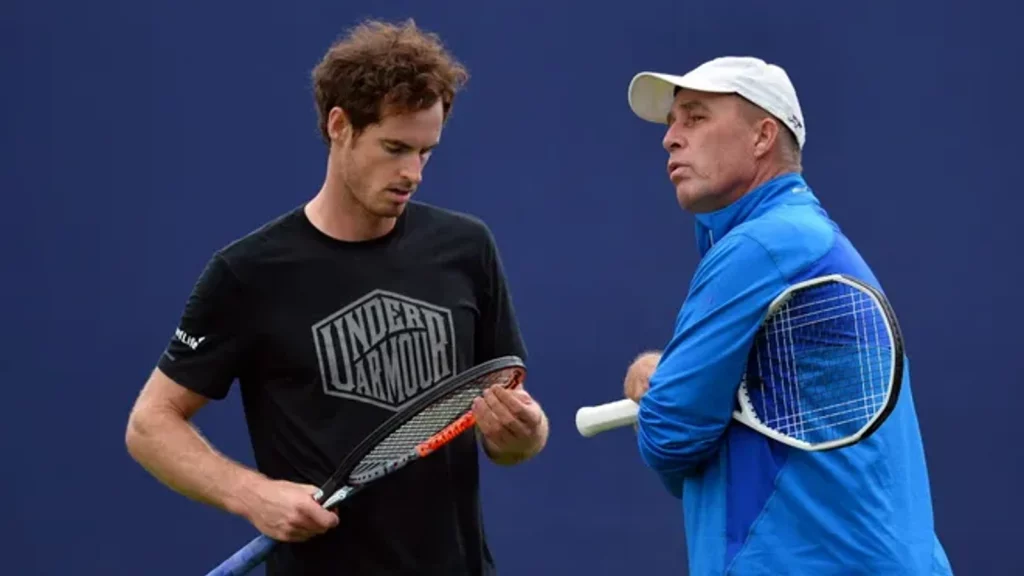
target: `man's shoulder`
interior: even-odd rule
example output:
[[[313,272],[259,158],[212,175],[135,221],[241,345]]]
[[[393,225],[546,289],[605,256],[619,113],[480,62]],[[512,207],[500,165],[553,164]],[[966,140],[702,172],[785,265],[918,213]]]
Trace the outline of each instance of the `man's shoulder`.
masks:
[[[740,240],[758,244],[771,257],[784,275],[791,278],[803,269],[825,256],[835,244],[837,231],[833,223],[826,214],[811,205],[784,205],[773,209],[736,227],[729,235],[734,235]]]
[[[214,256],[224,261],[232,269],[243,268],[262,260],[272,253],[293,248],[302,236],[300,216],[303,208],[299,206],[277,215],[231,241],[217,250]]]
[[[417,252],[427,247],[438,254],[443,254],[460,258],[469,258],[474,260],[491,258],[497,250],[495,237],[489,225],[480,217],[456,210],[419,202],[408,206],[405,236],[405,245],[415,245]]]
[[[835,229],[833,223],[824,212],[813,205],[802,204],[778,206],[737,226],[733,232],[745,235],[769,247],[788,244],[792,238],[798,238],[803,242],[820,242],[829,243],[833,241]]]
[[[487,238],[489,239],[492,235],[490,228],[482,218],[468,213],[419,201],[409,203],[408,209],[410,222],[415,226],[423,229],[443,231],[447,234],[468,235]]]

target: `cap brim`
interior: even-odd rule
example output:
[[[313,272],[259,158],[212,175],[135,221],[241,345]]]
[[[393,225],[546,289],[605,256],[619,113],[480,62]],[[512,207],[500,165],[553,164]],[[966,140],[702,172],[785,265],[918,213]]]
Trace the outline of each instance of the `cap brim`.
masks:
[[[653,72],[640,72],[631,80],[628,90],[628,99],[630,107],[637,116],[647,121],[656,123],[665,124],[675,97],[676,88],[683,88],[696,91],[716,93],[728,93],[734,91],[719,85],[708,79],[692,73],[682,76]]]

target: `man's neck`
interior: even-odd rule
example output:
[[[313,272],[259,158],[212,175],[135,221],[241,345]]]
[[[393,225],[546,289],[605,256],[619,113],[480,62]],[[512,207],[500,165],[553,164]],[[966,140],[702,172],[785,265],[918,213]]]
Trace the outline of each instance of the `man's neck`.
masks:
[[[342,241],[355,242],[371,240],[388,234],[395,226],[396,218],[381,218],[370,213],[355,198],[340,179],[328,176],[318,193],[304,208],[305,215],[315,227],[328,236]]]
[[[728,206],[766,183],[778,177],[788,173],[795,172],[793,167],[779,163],[772,163],[759,166],[750,180],[739,186],[722,207]]]
[[[779,162],[771,162],[761,167],[756,171],[754,179],[748,188],[748,192],[757,188],[785,174],[794,172],[794,168],[790,165]]]

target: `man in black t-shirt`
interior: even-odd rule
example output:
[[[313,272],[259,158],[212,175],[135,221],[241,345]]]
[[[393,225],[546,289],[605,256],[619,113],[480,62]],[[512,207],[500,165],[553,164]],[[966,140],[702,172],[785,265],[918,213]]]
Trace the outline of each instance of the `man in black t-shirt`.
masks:
[[[329,149],[325,182],[314,198],[214,253],[195,285],[174,335],[138,399],[129,419],[126,440],[130,454],[160,481],[184,495],[246,518],[260,531],[282,542],[267,561],[268,575],[482,575],[495,573],[483,526],[478,483],[478,439],[486,456],[506,466],[531,458],[545,446],[549,426],[544,412],[526,391],[489,390],[473,404],[479,426],[439,451],[376,483],[334,511],[323,510],[311,496],[349,451],[377,426],[439,382],[478,363],[502,355],[526,356],[495,242],[487,226],[479,219],[410,200],[467,73],[442,47],[436,36],[419,31],[410,21],[400,26],[368,21],[331,47],[312,74],[321,130]],[[223,399],[237,379],[258,470],[233,462],[210,447],[188,421],[210,399]]]

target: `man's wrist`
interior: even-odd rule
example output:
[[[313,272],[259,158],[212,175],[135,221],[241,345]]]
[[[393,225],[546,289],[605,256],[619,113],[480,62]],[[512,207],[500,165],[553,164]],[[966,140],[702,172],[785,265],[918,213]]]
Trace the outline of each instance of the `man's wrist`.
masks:
[[[224,506],[227,511],[234,514],[245,518],[249,517],[253,502],[260,499],[259,492],[260,485],[269,479],[259,473],[239,466],[235,473],[231,483],[232,488],[225,494]]]
[[[507,466],[518,464],[528,459],[529,455],[524,452],[505,449],[506,450],[499,449],[493,446],[485,437],[483,440],[483,448],[485,453],[491,461],[498,465]]]

